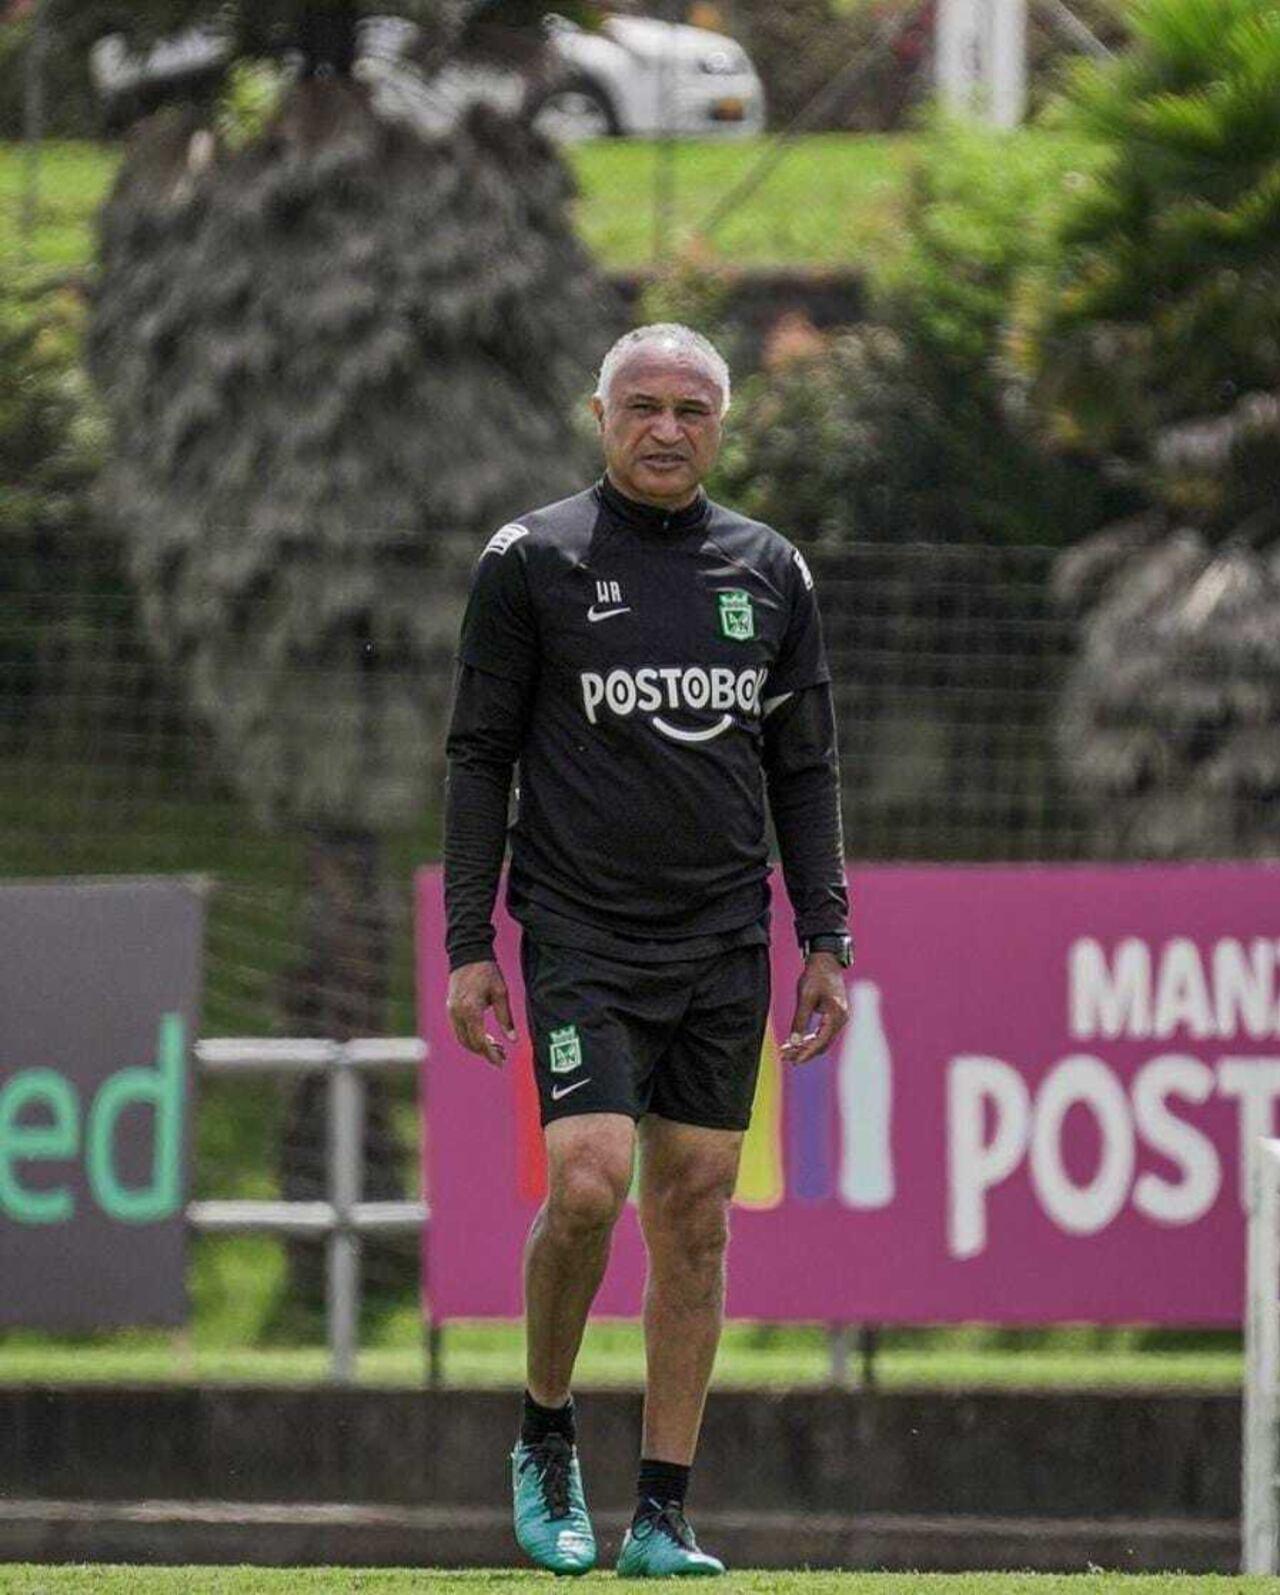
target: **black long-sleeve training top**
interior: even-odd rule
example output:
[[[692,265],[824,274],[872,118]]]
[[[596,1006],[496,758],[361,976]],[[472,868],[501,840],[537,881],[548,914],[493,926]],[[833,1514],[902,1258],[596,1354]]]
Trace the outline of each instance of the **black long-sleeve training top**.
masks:
[[[490,539],[477,564],[463,626],[450,732],[444,866],[450,967],[492,957],[492,913],[505,846],[512,774],[520,769],[507,900],[513,915],[539,938],[638,961],[681,959],[768,939],[766,791],[798,937],[844,932],[847,921],[834,715],[813,580],[800,553],[773,529],[700,498],[674,514],[633,502],[606,478],[591,489],[507,524]]]

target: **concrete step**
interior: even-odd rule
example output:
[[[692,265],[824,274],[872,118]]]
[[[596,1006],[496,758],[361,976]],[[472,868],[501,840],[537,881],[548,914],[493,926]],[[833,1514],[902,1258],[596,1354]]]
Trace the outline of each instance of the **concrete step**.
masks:
[[[429,1507],[159,1500],[132,1502],[32,1500],[0,1499],[0,1562],[116,1562],[131,1563],[463,1567],[520,1565],[507,1508]],[[1234,1521],[913,1516],[694,1511],[701,1542],[738,1568],[810,1567],[902,1571],[1018,1570],[1072,1572],[1102,1569],[1231,1573],[1239,1570],[1240,1528]],[[622,1513],[596,1514],[603,1566],[612,1563],[626,1522]]]
[[[1229,1520],[1239,1513],[1241,1471],[1240,1395],[1185,1392],[712,1390],[700,1443],[694,1497],[698,1512],[776,1512],[929,1517]],[[163,1500],[486,1506],[502,1501],[511,1444],[519,1421],[519,1394],[511,1390],[196,1386],[0,1386],[0,1498]],[[643,1399],[640,1391],[592,1390],[579,1399],[579,1442],[593,1507],[625,1511],[631,1499],[642,1438]]]

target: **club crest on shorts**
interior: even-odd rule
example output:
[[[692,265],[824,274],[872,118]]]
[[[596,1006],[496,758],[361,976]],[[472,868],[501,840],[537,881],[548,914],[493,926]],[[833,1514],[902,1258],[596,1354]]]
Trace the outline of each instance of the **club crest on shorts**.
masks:
[[[753,640],[755,635],[753,603],[748,592],[738,589],[720,591],[717,595],[721,635],[730,640],[745,641]]]
[[[552,1074],[563,1074],[571,1072],[582,1066],[583,1061],[580,1037],[576,1025],[570,1025],[549,1031],[549,1067]]]

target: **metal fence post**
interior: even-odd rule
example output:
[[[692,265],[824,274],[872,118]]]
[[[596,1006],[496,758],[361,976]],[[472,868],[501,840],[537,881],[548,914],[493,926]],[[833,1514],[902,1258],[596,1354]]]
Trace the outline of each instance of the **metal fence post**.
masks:
[[[1273,1574],[1277,1568],[1277,1387],[1280,1380],[1280,1191],[1280,1141],[1266,1140],[1246,1149],[1249,1198],[1245,1330],[1245,1374],[1243,1432],[1242,1571],[1248,1574]]]
[[[874,1324],[863,1324],[859,1331],[859,1347],[861,1363],[861,1384],[863,1389],[869,1391],[875,1389],[877,1384],[876,1359],[879,1342],[879,1326]]]
[[[342,1043],[312,1039],[217,1038],[197,1042],[196,1057],[200,1070],[221,1074],[328,1073],[327,1199],[323,1201],[237,1200],[200,1200],[187,1203],[187,1223],[199,1234],[257,1233],[324,1237],[327,1250],[326,1289],[327,1329],[333,1381],[347,1383],[355,1378],[360,1316],[362,1237],[367,1234],[402,1234],[418,1232],[430,1219],[425,1201],[363,1202],[364,1070],[419,1068],[427,1052],[418,1038],[373,1038]]]
[[[25,146],[24,172],[19,227],[24,255],[34,254],[35,234],[39,220],[39,195],[41,148],[45,132],[46,84],[47,61],[50,41],[50,18],[51,0],[36,0],[32,14],[32,31],[26,54],[25,69],[23,134]]]
[[[329,1196],[336,1220],[327,1242],[327,1284],[328,1332],[332,1379],[339,1383],[350,1383],[355,1379],[359,1324],[361,1241],[353,1226],[354,1211],[362,1195],[365,1082],[348,1060],[345,1048],[339,1049],[329,1071]]]
[[[850,1353],[852,1337],[851,1325],[845,1323],[833,1323],[828,1326],[827,1335],[831,1384],[838,1388],[845,1389],[850,1388]]]

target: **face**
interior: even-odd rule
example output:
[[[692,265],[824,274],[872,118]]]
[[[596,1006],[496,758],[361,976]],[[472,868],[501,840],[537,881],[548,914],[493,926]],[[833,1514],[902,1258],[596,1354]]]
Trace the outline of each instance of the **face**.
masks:
[[[616,488],[635,500],[671,510],[682,508],[694,500],[700,484],[715,462],[721,444],[723,395],[717,382],[703,363],[658,344],[640,346],[615,372],[606,400],[591,400],[600,430],[607,471]]]

